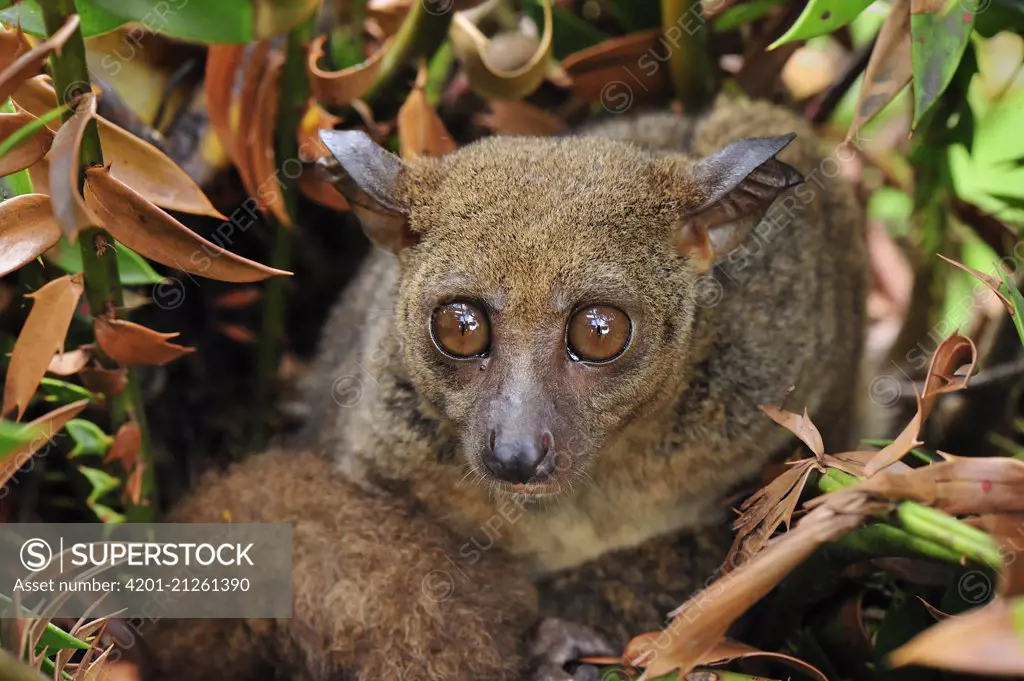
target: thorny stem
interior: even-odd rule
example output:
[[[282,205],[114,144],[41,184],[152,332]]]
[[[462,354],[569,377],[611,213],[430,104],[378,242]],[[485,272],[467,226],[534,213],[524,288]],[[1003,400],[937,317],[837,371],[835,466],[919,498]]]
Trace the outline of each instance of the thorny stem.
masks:
[[[114,239],[102,228],[89,228],[79,235],[86,294],[92,316],[101,315],[109,311],[119,314],[123,309],[123,296],[120,284]],[[111,400],[111,424],[116,427],[132,416],[142,432],[142,442],[137,464],[143,467],[140,504],[127,503],[127,518],[133,522],[146,522],[154,518],[156,508],[155,479],[151,460],[149,439],[138,374],[133,368],[129,373],[125,392]],[[63,118],[66,122],[73,114],[73,103],[76,97],[90,90],[90,80],[85,54],[84,41],[79,27],[59,52],[51,56],[50,65],[59,104],[70,105]],[[64,25],[68,17],[76,13],[75,0],[45,0],[40,3],[47,33],[52,34]],[[96,120],[91,120],[86,128],[79,154],[81,169],[104,164]],[[85,182],[83,172],[80,182]]]
[[[299,158],[297,132],[310,92],[305,63],[306,50],[314,29],[314,18],[312,17],[288,33],[285,61],[280,82],[279,111],[275,135],[275,155],[279,165],[288,159]],[[285,279],[275,276],[266,283],[264,299],[263,323],[258,343],[257,378],[257,407],[254,411],[254,444],[259,447],[267,442],[269,423],[268,415],[272,399],[272,388],[280,361],[280,342],[283,335],[285,312]],[[289,228],[274,221],[276,234],[270,265],[283,270],[289,269],[292,257],[292,234]],[[281,178],[284,205],[293,225],[298,222],[298,181],[284,174]]]
[[[694,114],[706,108],[713,100],[717,87],[714,66],[707,43],[709,30],[705,25],[693,25],[703,21],[702,15],[701,0],[662,0],[662,44],[661,49],[669,53],[668,65],[676,100],[680,101],[688,114]]]
[[[440,3],[418,1],[412,3],[411,9],[394,38],[394,43],[382,60],[380,76],[377,81],[365,95],[364,99],[371,104],[387,89],[405,66],[420,57],[428,57],[436,51],[444,41],[454,14],[451,8],[441,11]]]

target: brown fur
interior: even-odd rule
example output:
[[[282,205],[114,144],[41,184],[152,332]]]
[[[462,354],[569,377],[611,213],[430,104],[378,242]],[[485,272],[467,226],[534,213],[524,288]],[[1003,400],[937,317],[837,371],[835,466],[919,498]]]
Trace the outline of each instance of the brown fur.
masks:
[[[723,520],[713,503],[772,459],[791,451],[792,438],[757,409],[765,403],[809,410],[831,448],[844,446],[861,343],[866,272],[860,213],[849,188],[838,180],[808,125],[777,106],[721,98],[707,116],[692,121],[663,114],[595,126],[580,137],[557,139],[491,138],[439,159],[417,159],[403,173],[397,196],[419,241],[397,254],[374,254],[327,324],[307,388],[311,419],[305,444],[329,455],[338,473],[331,479],[312,461],[244,466],[187,504],[185,517],[206,519],[232,493],[263,496],[262,518],[301,519],[310,529],[297,535],[297,550],[317,557],[295,581],[298,618],[339,652],[306,668],[342,667],[358,678],[500,678],[521,663],[514,633],[537,595],[527,582],[539,581],[545,612],[579,615],[616,638],[660,625],[665,610],[701,583],[724,553]],[[742,137],[780,135],[793,131],[799,136],[779,157],[805,174],[809,181],[780,197],[746,244],[729,255],[707,276],[673,248],[673,237],[684,215],[702,203],[709,190],[689,178],[694,161]],[[506,407],[498,395],[510,385],[553,405],[545,417],[557,424],[556,450],[567,462],[555,477],[561,493],[551,498],[515,497],[506,487],[482,481],[478,455],[486,418]],[[565,321],[577,303],[597,300],[614,303],[634,319],[635,340],[620,360],[605,366],[567,365],[562,344]],[[485,300],[493,308],[494,350],[490,358],[465,363],[441,359],[428,336],[426,320],[435,306],[455,294]],[[458,604],[431,611],[414,592],[433,568],[458,576]],[[659,602],[636,595],[641,584],[663,596]],[[280,625],[285,640],[300,640],[296,626]],[[596,606],[579,605],[586,590],[597,590]],[[247,472],[261,465],[274,467],[271,475]]]

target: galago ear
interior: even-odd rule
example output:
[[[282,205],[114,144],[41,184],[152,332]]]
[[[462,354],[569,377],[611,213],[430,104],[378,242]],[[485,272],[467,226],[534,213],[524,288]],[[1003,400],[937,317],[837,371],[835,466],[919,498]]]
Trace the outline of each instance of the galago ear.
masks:
[[[799,171],[774,157],[797,136],[791,133],[779,137],[742,139],[699,161],[693,169],[693,177],[704,189],[707,198],[702,205],[687,215],[676,235],[676,247],[679,252],[690,256],[706,269],[744,242],[763,217],[776,198],[784,191],[803,182],[804,178]]]
[[[409,229],[406,209],[397,198],[397,185],[399,174],[407,167],[400,158],[382,148],[365,133],[360,131],[320,130],[319,137],[334,158],[319,159],[320,173],[347,199],[368,237],[377,245],[394,253],[417,243],[419,236]]]

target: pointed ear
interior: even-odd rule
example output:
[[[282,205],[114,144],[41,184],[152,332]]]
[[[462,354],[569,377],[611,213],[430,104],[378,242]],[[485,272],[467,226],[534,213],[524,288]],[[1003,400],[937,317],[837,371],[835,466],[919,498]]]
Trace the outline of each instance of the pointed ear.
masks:
[[[409,229],[406,210],[397,197],[397,177],[406,166],[400,158],[382,148],[362,131],[320,130],[319,137],[334,158],[320,159],[321,174],[347,199],[368,237],[377,245],[394,253],[418,242],[418,235]]]
[[[728,145],[716,153],[703,159],[696,164],[693,171],[694,179],[706,190],[708,198],[702,205],[687,216],[676,236],[676,248],[682,254],[687,254],[707,268],[744,242],[763,217],[776,198],[787,189],[802,183],[804,179],[799,171],[774,157],[797,136],[792,133],[778,137],[743,139]]]

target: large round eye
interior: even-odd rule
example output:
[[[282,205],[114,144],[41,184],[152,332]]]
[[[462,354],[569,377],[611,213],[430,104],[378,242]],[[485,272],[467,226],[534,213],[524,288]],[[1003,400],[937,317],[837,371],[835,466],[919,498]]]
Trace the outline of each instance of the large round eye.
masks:
[[[567,344],[570,354],[576,359],[594,362],[605,362],[614,359],[624,351],[630,339],[631,333],[631,322],[628,316],[619,309],[608,306],[591,306],[578,310],[570,320],[567,331]]]
[[[479,307],[467,302],[453,302],[441,305],[434,310],[431,320],[431,335],[436,346],[442,351],[450,355],[461,358],[481,355],[489,349],[490,341],[490,327],[486,315]]]

